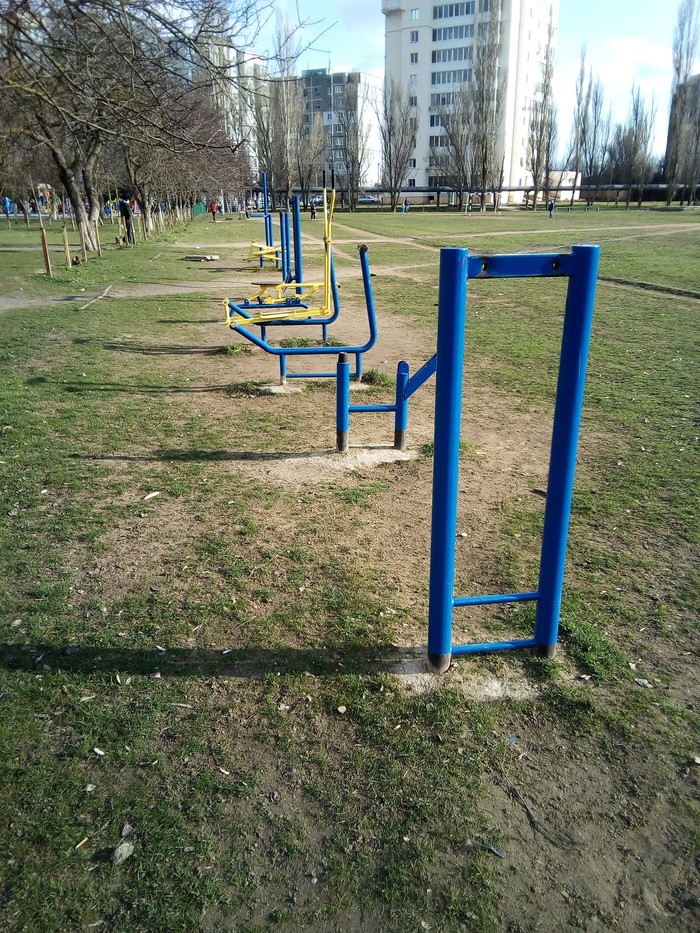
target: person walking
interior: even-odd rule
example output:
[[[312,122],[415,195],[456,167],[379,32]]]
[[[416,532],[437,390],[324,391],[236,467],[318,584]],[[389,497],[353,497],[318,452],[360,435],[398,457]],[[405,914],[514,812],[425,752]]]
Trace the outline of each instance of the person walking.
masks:
[[[312,200],[310,209],[311,215],[311,220],[314,221],[316,220],[317,211],[316,204],[314,200]]]
[[[213,222],[216,223],[216,216],[218,208],[218,204],[216,199],[212,199],[210,206],[210,211],[212,215]]]
[[[549,215],[550,219],[554,219],[554,215],[555,205],[553,199],[548,202],[547,208]]]
[[[133,226],[133,209],[127,197],[123,196],[120,200],[119,205],[119,212],[125,227],[125,239],[127,244],[134,245],[135,242]]]

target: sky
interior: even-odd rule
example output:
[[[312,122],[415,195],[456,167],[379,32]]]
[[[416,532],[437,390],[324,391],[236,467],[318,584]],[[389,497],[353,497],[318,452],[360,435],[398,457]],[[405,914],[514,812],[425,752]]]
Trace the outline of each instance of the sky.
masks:
[[[670,0],[665,20],[658,0],[560,0],[559,21],[555,67],[555,97],[558,109],[560,141],[563,149],[568,138],[575,101],[575,84],[580,65],[581,48],[585,45],[587,64],[604,84],[606,102],[612,107],[613,122],[624,122],[628,112],[632,86],[635,81],[648,102],[655,101],[656,117],[654,152],[662,155],[665,148],[672,74],[672,44],[679,0]],[[382,79],[384,66],[384,16],[381,11],[381,0],[278,0],[276,6],[285,12],[291,22],[306,21],[307,25],[301,34],[302,41],[312,45],[300,55],[298,69],[329,67],[334,71],[358,70]],[[699,61],[693,71],[700,71]]]

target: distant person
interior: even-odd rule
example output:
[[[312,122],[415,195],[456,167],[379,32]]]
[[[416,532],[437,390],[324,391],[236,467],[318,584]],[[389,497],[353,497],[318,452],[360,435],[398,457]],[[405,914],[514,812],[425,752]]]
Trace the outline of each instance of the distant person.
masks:
[[[212,215],[213,222],[216,223],[216,216],[218,208],[218,204],[215,198],[214,200],[211,201],[210,207],[210,211]]]
[[[550,219],[554,218],[555,205],[553,200],[550,200],[547,205],[547,209],[549,214]]]
[[[314,221],[316,220],[317,212],[316,204],[314,200],[312,200],[311,205],[310,212],[311,210],[311,220]]]
[[[403,213],[408,213],[410,210],[410,202],[408,198],[406,198],[403,204]]]
[[[125,196],[120,199],[119,206],[119,213],[125,225],[125,240],[127,244],[133,245],[135,241],[133,226],[133,211],[130,200]]]

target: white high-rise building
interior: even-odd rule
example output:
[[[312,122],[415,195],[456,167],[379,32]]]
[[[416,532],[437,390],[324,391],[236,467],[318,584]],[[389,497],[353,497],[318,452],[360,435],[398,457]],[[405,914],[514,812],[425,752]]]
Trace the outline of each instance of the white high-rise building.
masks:
[[[404,88],[416,111],[418,126],[414,156],[409,163],[408,187],[444,187],[433,153],[438,149],[443,132],[440,126],[440,111],[449,94],[473,79],[474,46],[480,39],[480,23],[499,15],[501,43],[498,80],[505,89],[501,123],[498,133],[499,156],[503,159],[505,188],[527,187],[533,182],[527,167],[528,130],[532,104],[540,92],[546,51],[550,30],[555,46],[559,0],[470,0],[454,3],[436,3],[431,0],[382,0],[382,11],[385,15],[385,72],[387,81],[392,79]],[[523,197],[514,191],[503,200],[518,201]]]

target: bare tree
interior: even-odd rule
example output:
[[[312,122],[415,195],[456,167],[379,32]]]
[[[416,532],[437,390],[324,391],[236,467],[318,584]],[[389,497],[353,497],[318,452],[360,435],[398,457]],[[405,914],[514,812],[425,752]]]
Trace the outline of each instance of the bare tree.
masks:
[[[302,199],[305,205],[309,202],[309,193],[314,175],[323,169],[324,159],[327,149],[327,142],[321,112],[309,113],[311,120],[310,124],[305,124],[300,135],[296,153],[298,183],[302,193]]]
[[[501,123],[507,76],[500,71],[501,40],[500,17],[494,10],[489,19],[476,22],[477,39],[475,45],[472,90],[472,106],[474,133],[474,166],[481,194],[480,202],[482,211],[486,209],[486,190],[492,190],[495,210],[497,206],[497,193],[502,188],[503,172],[503,160],[498,153],[498,131]]]
[[[641,206],[644,183],[648,180],[652,171],[651,154],[650,150],[655,116],[655,107],[653,100],[648,107],[642,97],[640,88],[634,85],[631,92],[630,112],[627,121],[624,125],[617,124],[613,137],[611,149],[614,176],[626,187],[626,206],[629,210],[633,187],[638,186],[638,206]]]
[[[362,183],[367,170],[369,157],[368,144],[367,109],[369,105],[366,89],[361,82],[360,75],[349,75],[345,84],[340,108],[335,111],[334,116],[341,131],[340,159],[334,159],[341,190],[347,192],[350,211],[354,210]]]
[[[394,80],[390,78],[388,86],[385,84],[382,103],[382,112],[379,116],[379,128],[382,158],[382,182],[389,192],[391,209],[395,210],[409,170],[409,161],[414,150],[418,121],[418,117],[406,91]]]
[[[581,151],[583,172],[587,180],[586,200],[588,205],[592,204],[595,198],[597,189],[602,181],[609,155],[611,128],[612,124],[610,110],[604,113],[604,88],[599,78],[594,81],[591,72],[587,93],[587,106],[583,128],[582,147]]]
[[[664,168],[664,174],[668,183],[666,203],[669,207],[673,200],[678,182],[680,169],[687,161],[684,152],[684,118],[688,102],[689,87],[688,82],[693,62],[697,55],[700,37],[700,9],[696,0],[683,0],[679,5],[673,41],[673,77],[671,93],[671,101]]]
[[[552,138],[555,122],[555,109],[553,99],[553,65],[552,30],[550,26],[542,72],[541,92],[531,103],[528,136],[527,161],[528,168],[532,175],[534,189],[531,209],[536,210],[538,194],[546,182],[547,153],[552,151]]]
[[[457,195],[459,209],[463,209],[464,195],[475,190],[476,184],[473,99],[472,88],[467,84],[463,84],[455,91],[445,95],[445,103],[439,107],[435,122],[443,128],[443,135],[439,137],[441,145],[431,147],[431,156],[443,172],[446,182]]]

